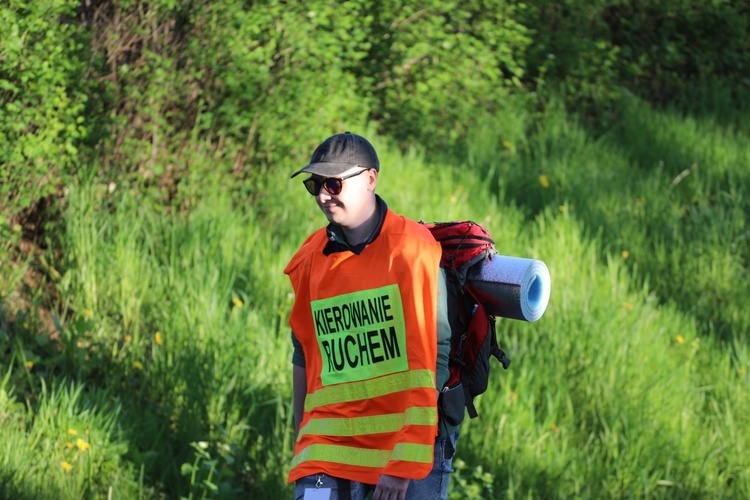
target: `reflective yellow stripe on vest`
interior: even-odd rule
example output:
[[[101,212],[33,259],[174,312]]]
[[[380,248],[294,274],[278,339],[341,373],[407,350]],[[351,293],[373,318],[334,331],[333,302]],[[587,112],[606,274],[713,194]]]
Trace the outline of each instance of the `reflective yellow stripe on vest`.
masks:
[[[320,418],[309,421],[300,431],[300,435],[309,434],[331,436],[355,436],[379,433],[387,433],[396,432],[408,425],[435,425],[437,421],[437,411],[431,407],[412,407],[401,413],[397,413],[373,416],[346,418]]]
[[[389,461],[397,460],[421,463],[433,463],[433,445],[424,445],[409,443],[396,444],[393,450],[384,450],[362,449],[337,445],[313,444],[301,451],[293,460],[292,468],[303,462],[310,461],[321,461],[343,463],[350,465],[381,468],[385,467]]]
[[[435,388],[434,372],[425,369],[419,370],[406,371],[374,379],[335,385],[322,388],[313,393],[306,396],[304,409],[306,413],[314,408],[330,404],[349,402],[372,398],[416,388]]]

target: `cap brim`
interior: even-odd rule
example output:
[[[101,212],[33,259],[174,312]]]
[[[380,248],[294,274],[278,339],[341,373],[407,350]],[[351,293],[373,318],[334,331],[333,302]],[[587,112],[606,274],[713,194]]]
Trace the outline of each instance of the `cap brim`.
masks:
[[[291,175],[291,178],[303,173],[315,174],[324,177],[335,177],[358,165],[349,163],[342,163],[322,162],[320,163],[312,163],[299,170]]]

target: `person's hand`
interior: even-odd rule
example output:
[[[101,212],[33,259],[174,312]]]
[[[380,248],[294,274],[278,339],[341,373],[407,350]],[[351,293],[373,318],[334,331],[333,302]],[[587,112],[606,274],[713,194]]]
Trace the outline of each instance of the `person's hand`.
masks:
[[[410,479],[382,474],[379,479],[374,492],[373,500],[404,500]]]

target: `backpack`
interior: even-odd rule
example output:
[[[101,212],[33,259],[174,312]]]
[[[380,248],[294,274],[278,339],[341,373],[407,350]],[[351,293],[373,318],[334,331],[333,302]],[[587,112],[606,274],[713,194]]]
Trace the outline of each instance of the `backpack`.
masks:
[[[471,419],[478,416],[473,399],[487,390],[490,367],[490,359],[493,355],[506,370],[510,364],[510,360],[498,345],[495,328],[495,317],[487,313],[484,306],[465,285],[468,272],[473,267],[496,254],[493,240],[484,227],[471,221],[423,223],[442,246],[441,267],[445,270],[446,278],[448,317],[451,329],[451,348],[449,362],[450,379],[441,390],[439,408],[442,416],[449,424],[458,425],[463,420],[465,407]]]

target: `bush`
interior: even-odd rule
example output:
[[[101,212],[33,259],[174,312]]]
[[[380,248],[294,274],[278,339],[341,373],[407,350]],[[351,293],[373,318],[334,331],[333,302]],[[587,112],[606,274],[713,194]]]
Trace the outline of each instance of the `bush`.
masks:
[[[82,146],[90,131],[91,119],[87,114],[88,93],[86,79],[87,61],[84,36],[72,18],[78,2],[71,0],[51,0],[40,2],[10,0],[0,8],[0,38],[3,42],[0,52],[0,217],[6,219],[58,190],[64,179],[76,167]]]
[[[671,103],[689,94],[694,85],[712,81],[723,81],[740,93],[750,83],[745,76],[750,65],[750,43],[746,35],[750,23],[749,10],[740,3],[723,0],[712,2],[639,0],[628,2],[613,0],[548,2],[543,0],[530,0],[527,8],[519,11],[521,23],[532,28],[534,41],[527,52],[528,82],[550,87],[566,96],[570,108],[602,116],[608,109],[608,103],[617,98],[620,88],[625,88],[659,104]]]
[[[93,24],[93,50],[106,59],[102,77],[110,83],[108,107],[112,121],[111,135],[103,150],[107,159],[103,175],[129,179],[141,188],[155,185],[164,189],[169,199],[174,196],[188,177],[198,182],[213,177],[223,178],[225,187],[253,191],[251,175],[290,156],[308,155],[320,138],[345,127],[361,127],[368,107],[358,99],[356,82],[346,68],[360,63],[365,45],[364,29],[353,22],[360,17],[356,2],[350,2],[352,8],[333,25],[335,3],[320,1],[304,5],[273,1],[250,7],[244,1],[234,0],[197,5],[193,2],[167,0],[149,3],[105,1],[88,7],[84,14]],[[195,161],[197,157],[214,161]]]
[[[370,117],[380,123],[381,131],[397,139],[403,146],[416,142],[430,149],[454,145],[466,137],[466,132],[476,121],[478,114],[494,114],[513,89],[519,87],[526,71],[524,55],[532,41],[529,30],[516,19],[525,6],[512,1],[464,1],[396,2],[386,6],[376,6],[372,12],[374,22],[370,39],[372,43],[367,62],[360,70],[359,80],[372,92],[375,103]]]
[[[109,173],[133,178],[140,185],[159,184],[173,191],[188,175],[204,178],[218,175],[228,177],[226,184],[245,193],[253,190],[254,174],[291,157],[302,162],[324,137],[343,130],[362,130],[370,121],[405,145],[414,140],[435,147],[459,141],[478,113],[494,113],[512,88],[520,85],[525,70],[522,56],[531,40],[526,28],[513,19],[522,8],[507,2],[433,2],[384,5],[368,0],[351,0],[344,3],[320,0],[303,4],[272,1],[250,7],[238,0],[197,5],[190,2],[166,0],[147,4],[105,1],[87,8],[84,16],[93,23],[93,50],[106,61],[102,78],[111,83],[108,106],[113,121],[111,138],[106,148]],[[214,156],[213,171],[204,171],[193,159],[197,155]]]

